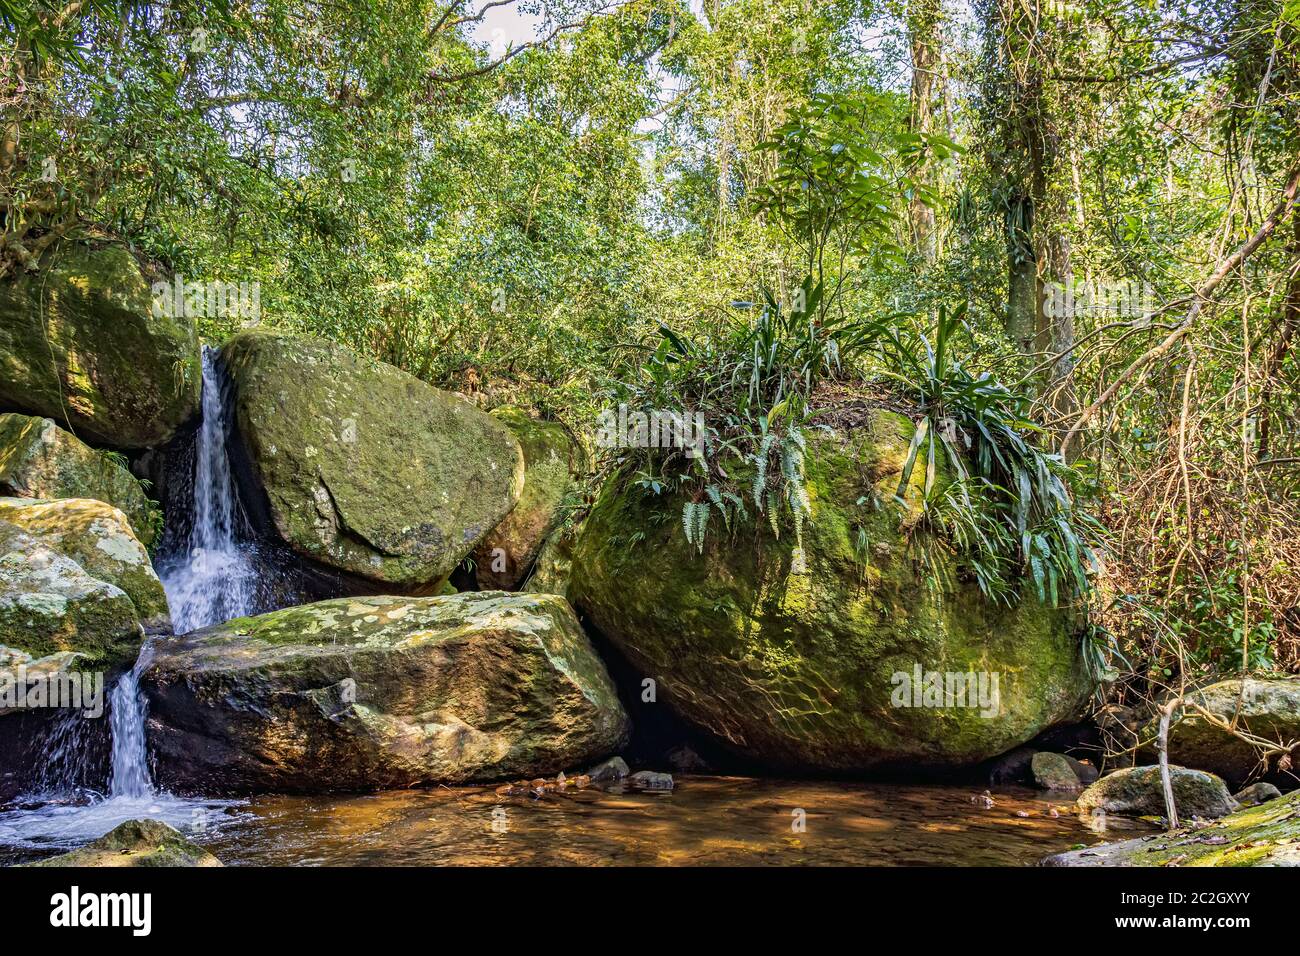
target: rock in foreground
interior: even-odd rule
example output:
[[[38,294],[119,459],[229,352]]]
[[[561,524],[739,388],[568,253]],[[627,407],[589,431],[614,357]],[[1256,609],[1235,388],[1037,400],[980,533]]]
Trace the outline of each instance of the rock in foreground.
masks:
[[[1005,752],[1075,713],[1090,689],[1069,618],[1027,596],[1015,609],[991,603],[946,565],[949,580],[930,588],[916,569],[896,510],[890,506],[915,428],[906,416],[881,412],[862,427],[809,440],[806,483],[812,512],[803,529],[804,570],[799,569],[793,533],[772,534],[751,524],[731,533],[712,528],[702,553],[684,539],[681,499],[653,496],[623,474],[608,484],[586,521],[574,556],[569,596],[681,715],[750,759],[778,769],[841,772],[887,767],[904,768],[970,766]],[[860,530],[871,545],[860,549]],[[912,485],[924,478],[917,467]]]
[[[234,388],[236,416],[246,453],[277,532],[295,551],[318,562],[403,591],[433,591],[517,503],[523,486],[524,465],[521,449],[506,427],[471,405],[389,365],[364,358],[328,341],[249,331],[232,338],[221,351]]]
[[[205,849],[187,840],[174,828],[157,820],[139,819],[124,822],[104,836],[77,850],[28,865],[38,867],[220,867],[222,863]]]
[[[1096,866],[1190,866],[1201,867],[1224,866],[1300,866],[1300,790],[1286,797],[1236,812],[1206,827],[1184,827],[1172,833],[1163,833],[1054,855],[1043,860],[1041,865],[1057,867]]]
[[[198,409],[201,361],[194,320],[155,308],[151,285],[131,251],[120,243],[67,242],[51,251],[38,272],[0,281],[0,406],[66,422],[82,437],[98,444],[124,448],[145,448],[165,443]]]
[[[158,645],[155,660],[142,681],[150,702],[151,743],[158,757],[161,785],[210,792],[372,790],[437,782],[458,783],[551,775],[604,757],[624,744],[630,728],[611,681],[567,604],[559,597],[477,592],[434,598],[377,597],[333,600],[227,622]]]
[[[1117,770],[1099,779],[1083,792],[1077,801],[1079,809],[1132,816],[1164,816],[1166,811],[1159,767],[1149,766]],[[1171,781],[1175,804],[1181,820],[1196,817],[1211,819],[1225,816],[1239,808],[1223,780],[1213,774],[1177,767],[1170,767]]]

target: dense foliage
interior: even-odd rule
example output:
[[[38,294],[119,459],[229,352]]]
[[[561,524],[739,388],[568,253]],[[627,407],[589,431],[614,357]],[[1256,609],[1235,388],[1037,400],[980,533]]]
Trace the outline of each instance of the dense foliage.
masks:
[[[908,406],[919,427],[907,470],[924,469],[925,541],[957,552],[992,600],[1012,600],[1027,585],[1048,601],[1090,603],[1099,646],[1119,647],[1135,694],[1208,670],[1295,669],[1300,663],[1300,529],[1295,338],[1300,324],[1300,4],[1295,0],[1110,0],[944,3],[939,0],[706,0],[701,6],[666,0],[471,3],[466,0],[174,0],[170,3],[0,0],[2,273],[39,269],[41,254],[62,237],[115,234],[183,276],[259,283],[262,324],[328,336],[487,403],[521,400],[589,435],[601,410],[617,404],[703,415],[704,451],[621,449],[604,466],[632,465],[647,488],[685,494],[682,531],[692,543],[760,521],[798,540],[809,507],[801,476],[810,427],[845,393]],[[529,17],[527,40],[492,38],[500,14]],[[247,319],[205,316],[202,332],[218,340]]]

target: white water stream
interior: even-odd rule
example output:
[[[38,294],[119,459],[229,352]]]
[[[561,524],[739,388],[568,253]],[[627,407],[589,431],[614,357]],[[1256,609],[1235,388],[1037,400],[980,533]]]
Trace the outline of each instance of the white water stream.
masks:
[[[78,712],[62,715],[49,737],[42,767],[37,768],[38,792],[20,799],[16,808],[0,813],[0,842],[22,847],[71,847],[95,839],[127,819],[156,818],[192,835],[228,817],[227,809],[242,802],[183,799],[155,789],[148,766],[146,740],[147,699],[138,683],[153,654],[147,641],[133,668],[118,679],[109,696],[107,713],[111,732],[111,768],[107,795],[85,786],[81,764],[92,736],[87,717]],[[202,421],[196,437],[190,529],[183,553],[160,557],[161,575],[176,633],[180,634],[255,611],[258,575],[251,559],[251,545],[240,541],[237,531],[237,498],[226,449],[225,388],[214,352],[205,348],[203,356]]]

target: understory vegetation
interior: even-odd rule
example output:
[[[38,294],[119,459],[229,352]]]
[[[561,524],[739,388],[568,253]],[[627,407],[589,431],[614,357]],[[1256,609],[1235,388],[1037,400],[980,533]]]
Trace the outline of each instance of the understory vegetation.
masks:
[[[1300,4],[1295,0],[1029,0],[782,0],[470,2],[463,0],[179,0],[152,2],[1,0],[0,277],[38,270],[42,254],[63,239],[123,237],[144,257],[183,277],[259,284],[261,325],[331,338],[483,404],[524,403],[589,440],[601,411],[617,406],[700,417],[700,447],[607,449],[590,480],[624,467],[647,492],[671,497],[687,542],[766,529],[794,540],[796,573],[811,505],[804,477],[811,438],[847,401],[904,411],[917,425],[895,498],[918,488],[917,562],[951,554],[993,603],[1035,599],[1090,611],[1089,659],[1120,701],[1217,673],[1300,671],[1300,444],[1296,342],[1300,326]],[[216,342],[241,327],[245,316],[203,315],[202,336]],[[498,36],[501,14],[527,26],[527,36]]]

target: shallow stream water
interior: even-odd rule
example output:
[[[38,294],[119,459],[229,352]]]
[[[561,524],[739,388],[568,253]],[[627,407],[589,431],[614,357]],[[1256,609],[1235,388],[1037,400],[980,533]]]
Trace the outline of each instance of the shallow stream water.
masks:
[[[310,797],[262,796],[236,806],[216,806],[181,829],[228,865],[774,865],[1025,866],[1053,853],[1132,834],[1100,831],[1070,811],[1071,800],[1022,789],[994,791],[992,808],[971,800],[980,793],[972,788],[723,777],[684,776],[672,791],[637,790],[620,786],[546,793],[543,797],[500,797],[493,788],[438,788],[356,796]],[[7,862],[48,854],[29,847],[10,848]]]

